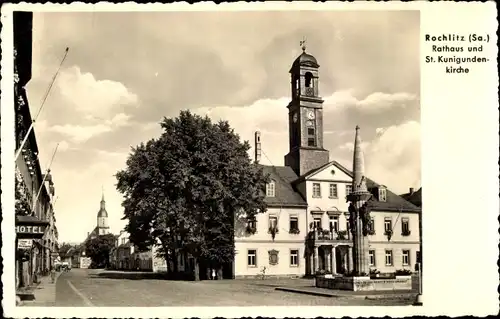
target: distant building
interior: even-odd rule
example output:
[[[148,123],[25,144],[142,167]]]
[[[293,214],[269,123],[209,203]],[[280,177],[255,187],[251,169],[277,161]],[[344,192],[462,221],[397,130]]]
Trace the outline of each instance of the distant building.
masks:
[[[407,193],[400,195],[401,197],[415,205],[415,206],[422,207],[422,188],[420,188],[416,191],[415,192],[414,188],[410,188],[408,193]]]
[[[126,270],[148,271],[157,272],[167,272],[167,267],[165,259],[156,256],[156,247],[153,246],[152,248],[146,251],[140,251],[129,241],[129,234],[125,231],[121,231],[117,237],[115,246],[112,250],[110,256],[110,264],[113,269]]]
[[[89,233],[86,240],[84,241],[86,242],[91,239],[95,238],[101,235],[105,235],[109,233],[108,214],[105,207],[106,201],[105,203],[104,194],[103,192],[102,197],[100,204],[100,208],[97,214],[97,219],[96,226],[93,230],[93,231]]]
[[[335,161],[329,161],[329,151],[323,148],[323,101],[319,94],[319,65],[315,57],[307,53],[305,51],[295,60],[290,71],[292,99],[288,106],[289,136],[289,152],[285,157],[285,166],[261,166],[271,179],[266,188],[267,213],[258,214],[255,221],[235,225],[235,247],[234,276],[239,277],[264,275],[279,276],[298,276],[324,272],[338,274],[345,274],[353,270],[352,240],[348,225],[349,215],[346,197],[352,190],[353,173]],[[367,202],[371,210],[372,228],[369,237],[369,247],[370,269],[391,272],[402,269],[413,270],[419,255],[419,220],[420,208],[392,192],[383,185],[367,178],[367,186],[373,197]],[[261,140],[258,131],[255,138],[256,162],[260,162]]]

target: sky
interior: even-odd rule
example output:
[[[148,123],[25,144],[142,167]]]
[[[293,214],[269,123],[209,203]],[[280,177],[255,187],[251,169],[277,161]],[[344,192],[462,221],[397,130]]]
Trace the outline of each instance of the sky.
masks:
[[[288,104],[291,95],[289,70],[296,57],[301,53],[300,40],[307,38],[307,53],[314,55],[320,65],[319,89],[324,101],[324,145],[330,152],[330,158],[351,168],[355,125],[361,126],[367,176],[397,193],[406,193],[410,187],[420,188],[420,110],[419,11],[270,11],[264,12],[40,13],[35,13],[33,27],[33,76],[27,87],[31,111],[36,112],[68,46],[69,52],[35,127],[43,171],[47,169],[55,147],[59,144],[51,169],[57,195],[55,209],[60,242],[81,242],[95,226],[103,188],[111,233],[118,233],[125,225],[121,203],[123,198],[116,190],[115,172],[124,168],[131,147],[161,134],[159,123],[163,117],[176,117],[182,109],[219,120],[227,120],[243,140],[248,140],[253,146],[253,135],[258,129],[261,133],[263,164],[284,165],[284,156],[288,151]]]

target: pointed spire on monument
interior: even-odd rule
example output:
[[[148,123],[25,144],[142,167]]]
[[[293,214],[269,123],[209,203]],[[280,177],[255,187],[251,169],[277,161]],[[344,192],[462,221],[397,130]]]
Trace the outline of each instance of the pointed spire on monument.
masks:
[[[354,146],[353,165],[353,192],[367,192],[365,173],[364,156],[361,146],[360,128],[357,124],[356,129]]]
[[[102,185],[102,197],[101,202],[104,202],[105,201],[104,194],[104,188]]]

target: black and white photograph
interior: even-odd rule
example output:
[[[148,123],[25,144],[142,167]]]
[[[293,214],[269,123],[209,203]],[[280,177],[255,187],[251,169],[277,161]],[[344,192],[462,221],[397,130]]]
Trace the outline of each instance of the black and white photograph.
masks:
[[[423,221],[438,212],[424,210],[422,182],[423,135],[422,96],[421,10],[202,10],[169,11],[139,10],[68,10],[20,10],[11,12],[12,30],[14,105],[2,105],[2,150],[6,140],[13,139],[14,175],[12,207],[1,206],[15,217],[15,258],[11,258],[16,308],[53,308],[70,317],[72,308],[346,306],[353,308],[379,306],[424,308],[426,269],[422,253],[429,246]],[[10,108],[14,121],[6,128],[5,109]],[[2,204],[7,195],[2,180]]]

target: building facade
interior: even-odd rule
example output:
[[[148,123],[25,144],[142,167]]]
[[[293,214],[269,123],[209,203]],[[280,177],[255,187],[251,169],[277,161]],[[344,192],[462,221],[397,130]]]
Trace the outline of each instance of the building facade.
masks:
[[[156,256],[156,247],[152,246],[148,251],[140,251],[130,242],[128,233],[122,230],[116,240],[115,245],[110,254],[110,264],[113,269],[124,270],[149,271],[156,272],[167,272],[167,265],[165,260]]]
[[[57,239],[58,235],[53,205],[55,190],[50,169],[43,174],[39,160],[39,152],[26,92],[25,87],[31,78],[32,13],[28,12],[14,12],[14,69],[15,125],[15,146],[16,150],[15,171],[16,257],[16,287],[22,287],[32,285],[42,275],[47,274],[53,265],[54,259],[57,253]]]
[[[353,271],[353,243],[349,225],[349,204],[345,198],[352,192],[353,172],[334,161],[330,161],[329,152],[323,146],[323,102],[319,90],[319,65],[315,57],[306,53],[304,46],[303,52],[294,62],[291,69],[291,101],[288,106],[289,138],[289,151],[285,158],[285,166],[262,166],[265,174],[269,174],[270,181],[266,188],[267,212],[258,215],[255,221],[238,222],[235,226],[235,277],[257,276],[261,275],[292,276],[312,275],[318,273],[346,274]],[[368,235],[369,249],[369,263],[371,271],[392,272],[399,270],[414,270],[420,254],[420,236],[419,221],[421,209],[404,198],[393,193],[387,187],[367,178],[367,187],[372,197],[368,200],[372,225]],[[260,162],[261,137],[258,131],[255,137],[255,162]]]

